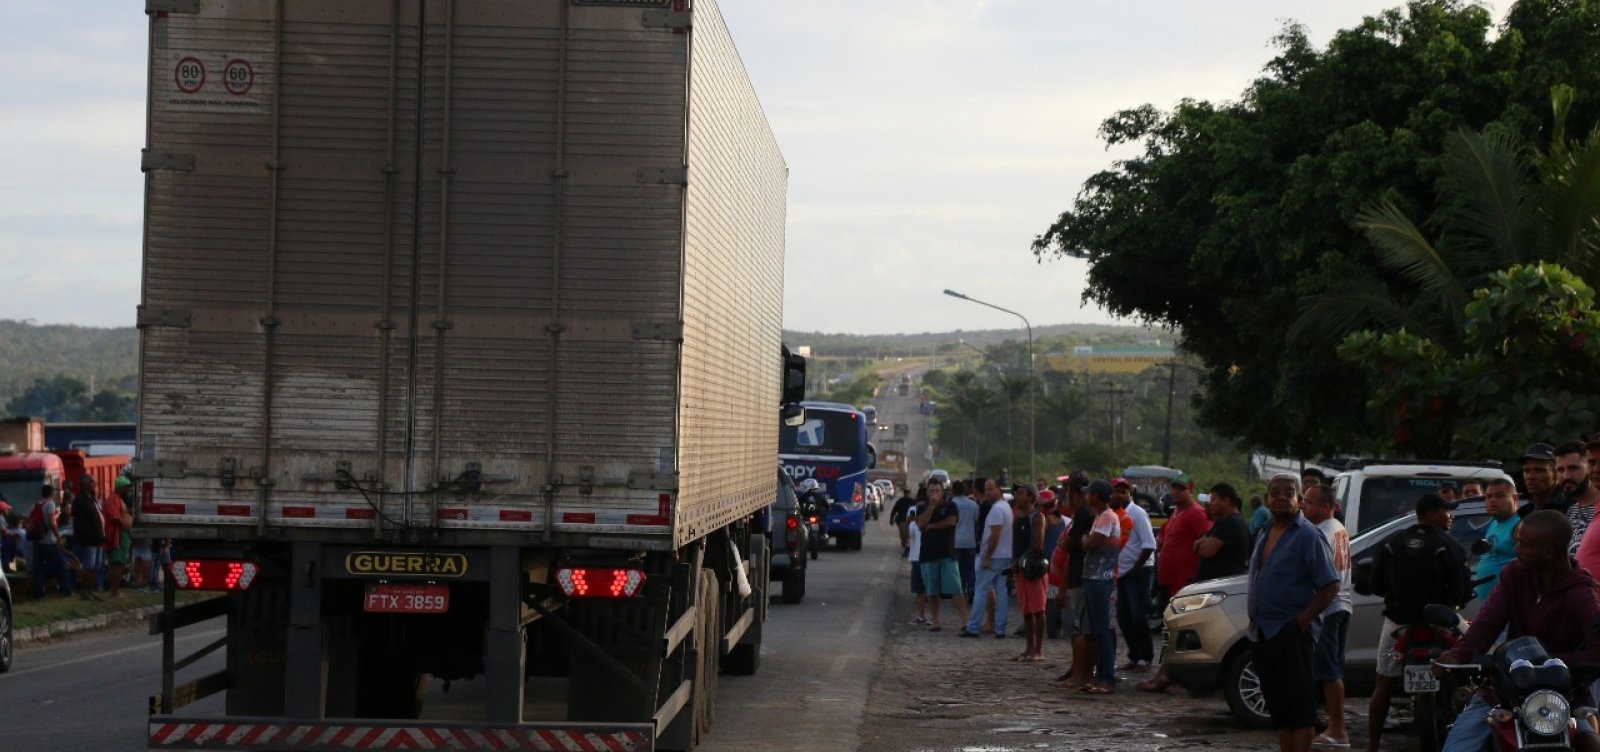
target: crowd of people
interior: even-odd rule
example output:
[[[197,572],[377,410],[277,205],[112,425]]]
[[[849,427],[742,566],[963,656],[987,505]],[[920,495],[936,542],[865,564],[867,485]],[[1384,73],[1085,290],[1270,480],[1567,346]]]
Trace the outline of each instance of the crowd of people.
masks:
[[[1268,478],[1264,501],[1252,498],[1248,508],[1233,485],[1217,483],[1198,499],[1193,481],[1181,473],[1171,481],[1171,514],[1157,532],[1126,478],[1092,479],[1078,471],[1044,489],[1029,483],[1012,484],[1009,497],[992,477],[927,483],[896,501],[890,517],[899,527],[917,604],[911,625],[942,632],[944,605],[954,608],[957,637],[1026,638],[1014,661],[1042,661],[1047,639],[1070,644],[1070,666],[1055,682],[1065,690],[1102,695],[1118,692],[1120,676],[1150,673],[1158,663],[1147,620],[1152,602],[1161,603],[1191,583],[1248,573],[1248,636],[1267,709],[1284,751],[1351,747],[1345,715],[1344,656],[1349,639],[1377,641],[1378,678],[1369,708],[1367,749],[1376,752],[1402,665],[1394,657],[1394,637],[1405,625],[1423,623],[1422,608],[1429,603],[1462,608],[1476,597],[1482,605],[1463,638],[1440,663],[1469,663],[1501,640],[1531,635],[1571,665],[1600,663],[1600,532],[1589,533],[1600,498],[1600,433],[1583,441],[1533,445],[1522,455],[1523,494],[1506,478],[1443,484],[1436,492],[1420,493],[1411,509],[1414,521],[1378,546],[1369,579],[1354,583],[1350,541],[1333,488],[1319,469]],[[1448,733],[1446,752],[1489,749],[1488,700],[1477,694]],[[1476,561],[1450,533],[1461,498],[1482,497],[1490,519]],[[1385,623],[1379,635],[1349,635],[1353,591],[1383,596]],[[1164,668],[1132,685],[1140,691],[1165,692],[1170,684]],[[1024,623],[1016,633],[1008,632],[1009,597],[1018,598]],[[1125,653],[1124,664],[1116,665],[1119,638]],[[1319,725],[1319,705],[1328,713]]]
[[[1071,668],[1056,680],[1064,688],[1091,694],[1115,693],[1119,673],[1149,673],[1157,658],[1149,624],[1152,591],[1164,600],[1194,581],[1242,574],[1249,558],[1250,535],[1239,493],[1227,483],[1213,485],[1202,507],[1186,474],[1172,478],[1172,515],[1157,535],[1147,511],[1133,500],[1133,484],[1122,478],[1092,480],[1079,471],[1044,489],[1030,483],[1014,484],[1007,496],[996,478],[929,482],[898,500],[890,516],[900,529],[904,556],[912,563],[911,584],[918,603],[911,624],[942,632],[944,603],[953,608],[959,621],[954,634],[967,639],[1023,637],[1025,646],[1012,660],[1042,662],[1046,639],[1066,640],[1071,644]],[[1166,691],[1168,679],[1160,673],[1135,685],[1145,691]],[[1011,597],[1018,599],[1023,623],[1015,633],[1008,632]],[[1126,649],[1126,663],[1116,666],[1118,633]]]
[[[50,483],[41,484],[38,497],[23,505],[0,498],[0,573],[27,576],[29,593],[35,598],[44,598],[47,593],[95,601],[122,597],[126,589],[153,592],[160,590],[169,547],[165,541],[137,539],[130,534],[137,508],[130,477],[118,475],[111,494],[99,491],[94,476],[86,474],[79,479],[75,490]]]

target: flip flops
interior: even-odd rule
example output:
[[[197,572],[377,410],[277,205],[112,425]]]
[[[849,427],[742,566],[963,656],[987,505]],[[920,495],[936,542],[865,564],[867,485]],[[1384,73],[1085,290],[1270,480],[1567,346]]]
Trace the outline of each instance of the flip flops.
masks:
[[[1079,690],[1081,693],[1095,695],[1109,695],[1114,693],[1114,690],[1100,685],[1091,684],[1085,686]]]
[[[1350,748],[1351,745],[1349,741],[1340,742],[1324,733],[1316,737],[1312,742],[1312,746],[1319,747],[1339,748],[1340,749]]]

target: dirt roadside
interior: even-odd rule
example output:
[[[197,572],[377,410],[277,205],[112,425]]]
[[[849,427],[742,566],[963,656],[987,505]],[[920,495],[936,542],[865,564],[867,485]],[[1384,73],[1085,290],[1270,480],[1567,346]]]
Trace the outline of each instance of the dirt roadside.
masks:
[[[955,615],[945,606],[946,628],[937,634],[906,623],[915,611],[905,564],[896,582],[884,655],[870,692],[860,740],[862,752],[1024,752],[1035,750],[1139,752],[1176,749],[1277,750],[1276,733],[1243,728],[1229,713],[1221,697],[1191,698],[1176,688],[1160,695],[1136,691],[1131,684],[1151,674],[1124,675],[1115,695],[1091,696],[1051,687],[1051,681],[1067,669],[1071,651],[1066,641],[1046,640],[1044,663],[1015,663],[1007,660],[1024,648],[1021,637],[964,639],[954,636]],[[1353,698],[1348,716],[1353,736],[1364,742],[1366,698]],[[1410,739],[1403,729],[1386,734],[1384,749],[1407,749]],[[1010,628],[1020,625],[1014,600]]]

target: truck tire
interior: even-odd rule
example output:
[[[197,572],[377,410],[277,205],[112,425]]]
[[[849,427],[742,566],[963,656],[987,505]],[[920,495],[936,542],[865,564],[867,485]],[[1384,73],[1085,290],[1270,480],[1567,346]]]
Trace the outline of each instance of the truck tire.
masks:
[[[716,690],[722,632],[721,604],[719,594],[720,590],[715,573],[703,568],[700,573],[699,626],[696,639],[700,647],[699,660],[699,670],[693,686],[693,704],[695,716],[696,744],[700,743],[709,732],[714,722]]]
[[[0,600],[0,673],[8,672],[12,667],[13,663],[14,640],[11,605],[9,601]]]
[[[1246,647],[1235,652],[1224,664],[1222,679],[1222,689],[1230,710],[1238,720],[1250,727],[1265,729],[1272,727],[1271,717],[1267,715],[1264,697],[1259,679],[1252,664],[1252,651]]]
[[[804,599],[806,587],[806,573],[804,568],[791,566],[784,575],[783,580],[782,601],[787,604],[800,604]]]
[[[752,536],[749,553],[752,591],[748,606],[755,611],[755,622],[740,643],[735,645],[721,661],[721,671],[735,675],[754,675],[759,670],[761,646],[760,638],[762,625],[766,620],[768,604],[767,594],[770,590],[770,574],[771,562],[766,545],[766,539],[761,536]],[[746,643],[745,638],[754,639]]]
[[[760,665],[760,645],[756,643],[736,645],[721,661],[721,670],[726,673],[744,676],[754,675],[758,672]]]

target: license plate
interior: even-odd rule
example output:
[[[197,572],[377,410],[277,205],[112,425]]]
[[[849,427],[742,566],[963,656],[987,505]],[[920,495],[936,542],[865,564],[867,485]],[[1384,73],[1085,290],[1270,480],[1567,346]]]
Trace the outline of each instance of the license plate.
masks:
[[[449,588],[445,585],[402,585],[375,583],[367,586],[364,597],[364,611],[373,613],[438,614],[447,613],[449,608]]]
[[[1440,687],[1439,681],[1432,673],[1431,666],[1425,665],[1404,666],[1404,692],[1409,693],[1434,693],[1439,691]]]

